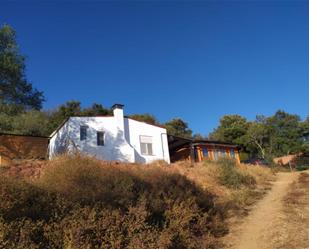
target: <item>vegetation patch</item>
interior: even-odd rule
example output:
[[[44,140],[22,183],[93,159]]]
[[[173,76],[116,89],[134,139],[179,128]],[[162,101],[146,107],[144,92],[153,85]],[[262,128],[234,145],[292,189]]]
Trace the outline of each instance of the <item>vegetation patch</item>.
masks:
[[[49,164],[39,179],[28,182],[24,180],[2,177],[0,183],[0,248],[7,248],[214,248],[217,238],[225,231],[223,219],[220,210],[216,208],[213,194],[203,189],[183,175],[167,171],[155,166],[147,170],[142,170],[141,166],[115,165],[104,163],[88,157],[61,157]]]
[[[228,232],[226,221],[227,214],[231,211],[241,209],[253,203],[256,198],[253,193],[257,193],[257,186],[262,185],[269,180],[270,172],[266,169],[236,165],[232,162],[224,161],[217,163],[197,164],[191,168],[187,162],[169,165],[162,162],[158,162],[148,165],[119,164],[99,161],[90,157],[77,155],[60,157],[44,165],[39,167],[41,172],[35,179],[28,174],[24,177],[17,173],[18,178],[14,178],[12,173],[3,175],[0,179],[0,248],[127,248],[220,248],[220,238]]]
[[[230,188],[238,189],[239,188],[243,186],[253,187],[256,183],[254,177],[241,171],[241,170],[237,168],[236,162],[232,160],[220,160],[217,164],[219,168],[219,173],[218,177],[221,184]]]

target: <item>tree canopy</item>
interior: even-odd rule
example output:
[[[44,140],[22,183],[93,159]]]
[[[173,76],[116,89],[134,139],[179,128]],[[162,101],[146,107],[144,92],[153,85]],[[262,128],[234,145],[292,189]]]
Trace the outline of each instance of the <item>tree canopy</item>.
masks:
[[[25,71],[25,57],[20,54],[16,39],[16,33],[9,25],[5,25],[0,28],[0,104],[12,104],[20,106],[26,109],[34,109],[38,110],[41,109],[44,99],[43,92],[39,91],[33,87],[31,83],[30,84],[26,78]]]
[[[179,118],[175,118],[170,121],[165,123],[164,125],[167,130],[167,132],[168,134],[182,137],[186,137],[191,138],[192,136],[192,130],[188,128],[188,123]]]
[[[249,125],[246,119],[243,117],[239,115],[225,115],[227,116],[223,116],[220,120],[219,126],[215,129],[213,133],[210,134],[210,138],[216,140],[233,143],[238,144],[242,144],[243,142],[244,136],[246,133]]]
[[[211,135],[211,138],[225,142],[229,142],[237,144],[241,146],[242,150],[248,153],[253,157],[271,158],[272,157],[285,155],[301,151],[303,147],[303,143],[301,138],[308,121],[302,122],[299,116],[287,113],[279,109],[273,116],[267,117],[260,115],[257,116],[255,121],[249,122],[245,118],[238,115],[227,115],[221,118],[219,126],[214,131]]]
[[[157,121],[156,117],[148,113],[144,113],[146,114],[136,114],[130,115],[130,118],[143,122],[156,125],[160,124],[158,120]]]
[[[64,104],[60,105],[57,109],[49,112],[49,117],[50,121],[49,128],[50,132],[51,132],[55,129],[67,118],[73,116],[95,116],[99,115],[104,116],[109,115],[113,112],[111,110],[103,107],[103,105],[97,103],[93,103],[91,107],[82,108],[81,103],[81,102],[74,100],[70,101],[68,101]]]

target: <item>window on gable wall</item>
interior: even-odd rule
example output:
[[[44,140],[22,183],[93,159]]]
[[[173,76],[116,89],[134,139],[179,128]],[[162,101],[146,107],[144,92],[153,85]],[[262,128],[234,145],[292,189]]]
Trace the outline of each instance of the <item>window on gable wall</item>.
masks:
[[[104,146],[104,132],[100,131],[97,131],[97,145],[100,146]]]
[[[87,136],[87,132],[88,126],[80,126],[80,140],[83,141],[81,140],[86,140]]]
[[[141,154],[144,155],[153,155],[153,150],[152,146],[153,142],[152,141],[152,137],[150,136],[140,136],[140,140]]]

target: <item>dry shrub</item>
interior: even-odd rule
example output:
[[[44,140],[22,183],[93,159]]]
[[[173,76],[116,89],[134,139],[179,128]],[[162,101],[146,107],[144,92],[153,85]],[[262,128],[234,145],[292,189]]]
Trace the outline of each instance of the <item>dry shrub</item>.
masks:
[[[263,168],[240,166],[225,161],[217,163],[200,163],[193,166],[188,162],[181,162],[170,165],[160,161],[147,165],[102,162],[90,157],[76,155],[59,157],[42,167],[43,171],[39,179],[28,182],[20,179],[0,178],[0,248],[74,248],[163,248],[219,248],[218,239],[226,233],[227,229],[224,220],[228,211],[235,209],[240,209],[251,204],[258,194],[255,189],[257,185],[266,183],[269,179],[270,173]]]
[[[241,171],[246,173],[246,174],[250,175],[255,178],[257,185],[269,185],[271,181],[275,179],[275,175],[272,169],[273,168],[265,167],[267,166],[252,165],[248,165],[240,164],[238,167]]]
[[[8,221],[19,219],[44,220],[49,220],[53,214],[53,212],[56,196],[46,192],[35,186],[29,183],[24,181],[5,177],[1,177],[0,180],[0,217]]]
[[[1,183],[0,226],[0,248],[118,248],[215,248],[217,237],[221,236],[226,230],[222,219],[222,215],[215,205],[213,194],[204,190],[185,176],[159,165],[143,165],[115,164],[98,161],[92,158],[77,155],[58,158],[50,163],[39,180],[28,183],[21,180],[2,179]]]

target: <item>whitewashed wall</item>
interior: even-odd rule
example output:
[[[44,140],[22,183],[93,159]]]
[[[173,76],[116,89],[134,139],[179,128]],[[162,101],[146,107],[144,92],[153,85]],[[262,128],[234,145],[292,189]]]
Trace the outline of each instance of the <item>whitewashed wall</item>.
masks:
[[[148,163],[157,160],[164,160],[169,163],[170,162],[168,144],[167,140],[166,129],[141,122],[137,121],[127,118],[125,118],[125,122],[126,132],[129,138],[128,140],[135,150],[136,154],[136,161],[142,163]],[[153,155],[142,155],[140,145],[140,136],[151,136],[153,141],[152,150],[153,148]]]
[[[112,160],[128,162],[148,163],[157,160],[164,160],[169,163],[170,162],[166,132],[167,131],[163,128],[151,125],[123,117],[123,112],[114,112],[115,117],[71,117],[61,129],[50,139],[49,152],[51,158],[60,153],[77,150],[90,155],[94,155],[96,158],[104,160]],[[152,136],[153,140],[153,155],[142,155],[140,145],[140,135]],[[97,146],[97,131],[102,131],[105,133],[104,146]],[[80,126],[84,125],[88,126],[86,140],[80,141]]]

